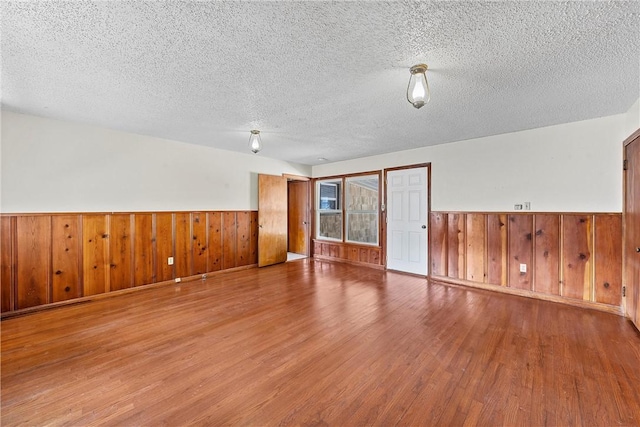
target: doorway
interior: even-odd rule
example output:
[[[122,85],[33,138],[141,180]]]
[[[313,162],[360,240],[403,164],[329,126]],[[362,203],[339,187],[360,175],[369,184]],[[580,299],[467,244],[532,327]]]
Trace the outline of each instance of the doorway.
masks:
[[[385,170],[386,196],[386,243],[387,269],[427,276],[428,272],[428,224],[430,176],[430,164],[425,164]]]
[[[293,259],[305,258],[309,256],[310,238],[309,202],[310,198],[310,179],[305,177],[289,175],[277,176],[258,174],[258,266],[261,267],[284,262]],[[294,252],[289,252],[290,247]]]
[[[288,177],[287,187],[288,199],[288,260],[292,260],[309,257],[310,244],[310,181],[308,178],[296,177]]]

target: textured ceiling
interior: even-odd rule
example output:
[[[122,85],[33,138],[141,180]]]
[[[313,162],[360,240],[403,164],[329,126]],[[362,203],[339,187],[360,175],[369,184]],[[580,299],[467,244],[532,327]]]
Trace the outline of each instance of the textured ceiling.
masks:
[[[627,112],[640,95],[640,1],[499,2],[1,2],[2,19],[2,107],[31,114],[74,121],[246,153],[250,129],[261,129],[264,148],[258,155],[311,165],[320,163],[319,156],[335,161]],[[404,98],[411,65],[427,62],[432,101],[418,111]]]

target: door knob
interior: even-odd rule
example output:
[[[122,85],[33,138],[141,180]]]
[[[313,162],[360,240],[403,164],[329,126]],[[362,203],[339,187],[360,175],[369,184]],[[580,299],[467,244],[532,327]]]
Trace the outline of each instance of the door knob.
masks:
[[[426,225],[422,225],[421,227],[422,229],[426,229]]]
[[[640,247],[636,247],[635,251],[636,249],[636,252],[640,253]]]

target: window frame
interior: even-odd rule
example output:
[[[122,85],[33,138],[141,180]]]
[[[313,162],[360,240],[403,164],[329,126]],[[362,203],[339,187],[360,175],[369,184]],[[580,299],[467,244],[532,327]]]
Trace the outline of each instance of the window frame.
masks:
[[[378,246],[380,245],[380,174],[373,173],[368,174],[349,176],[344,178],[344,190],[345,192],[344,201],[345,199],[344,208],[345,225],[344,240],[347,243]],[[377,189],[375,209],[366,210],[360,209],[349,209],[348,196],[349,198],[349,181],[353,182],[363,178],[369,178],[367,177],[377,178]],[[375,214],[376,218],[376,242],[364,242],[349,239],[349,217],[354,214]]]
[[[315,238],[317,239],[338,242],[342,242],[344,239],[345,226],[344,221],[343,202],[344,180],[337,178],[328,178],[326,179],[320,179],[316,181],[315,190],[316,196],[314,200],[315,220],[316,224],[315,229]],[[326,214],[340,214],[340,238],[336,238],[320,235],[320,227],[321,223],[320,218],[323,213]],[[332,184],[338,186],[339,183],[339,189],[336,193],[337,198],[331,200],[337,200],[338,209],[322,209],[321,207],[322,197],[320,187],[324,184]]]
[[[359,245],[373,247],[381,247],[382,243],[382,212],[381,208],[382,198],[382,171],[370,171],[358,173],[315,178],[314,192],[315,194],[314,201],[314,239],[322,241]],[[347,211],[346,198],[346,191],[347,179],[355,179],[368,176],[371,177],[375,176],[378,180],[377,203],[374,210],[365,212],[355,209],[355,213],[375,213],[377,217],[377,230],[376,228],[377,239],[377,243],[348,240],[348,235],[347,212],[354,213],[354,209]],[[323,183],[333,183],[339,182],[341,186],[340,191],[340,209],[330,210],[324,209],[320,209],[320,185]],[[321,212],[325,213],[329,212],[341,214],[341,238],[337,239],[320,235],[320,218]]]

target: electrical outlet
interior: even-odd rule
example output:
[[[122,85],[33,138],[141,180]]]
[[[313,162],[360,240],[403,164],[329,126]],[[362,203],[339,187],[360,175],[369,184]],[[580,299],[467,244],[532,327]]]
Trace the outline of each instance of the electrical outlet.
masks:
[[[523,205],[521,204],[515,204],[514,206],[514,210],[521,210],[523,209]]]
[[[527,271],[527,264],[520,264],[520,272],[522,273],[526,273]]]
[[[173,265],[174,263],[174,258],[172,257],[168,257],[167,261],[168,265]]]
[[[181,278],[175,278],[175,283],[180,283],[181,282]]]
[[[531,203],[529,202],[524,202],[524,210],[531,210]]]

